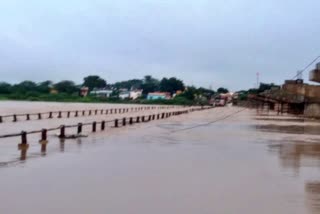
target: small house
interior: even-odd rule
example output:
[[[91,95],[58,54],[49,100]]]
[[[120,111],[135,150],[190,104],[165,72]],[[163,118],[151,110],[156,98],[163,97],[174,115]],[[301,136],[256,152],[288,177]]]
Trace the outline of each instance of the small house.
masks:
[[[91,91],[90,94],[92,95],[96,95],[98,97],[108,97],[106,98],[110,97],[113,92],[113,90],[107,89],[95,89]]]

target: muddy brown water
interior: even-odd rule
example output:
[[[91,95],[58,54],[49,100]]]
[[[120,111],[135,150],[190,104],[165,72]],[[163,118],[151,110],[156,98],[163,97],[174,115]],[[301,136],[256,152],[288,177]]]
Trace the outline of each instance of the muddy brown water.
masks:
[[[224,120],[219,119],[238,111],[236,107],[225,107],[174,117],[168,119],[139,124],[92,134],[85,138],[61,141],[51,136],[47,154],[41,154],[36,139],[31,142],[29,156],[25,161],[19,161],[16,141],[0,141],[0,209],[0,213],[11,214],[29,213],[38,214],[75,213],[79,214],[96,213],[137,213],[141,214],[158,213],[230,213],[289,214],[320,213],[320,137],[317,132],[300,131],[320,128],[319,122],[303,122],[292,119],[282,121],[272,120],[270,116],[267,120],[258,120],[255,111],[244,110]],[[38,103],[27,103],[41,109]],[[34,122],[28,121],[30,127],[37,126]],[[5,131],[8,124],[1,124]]]

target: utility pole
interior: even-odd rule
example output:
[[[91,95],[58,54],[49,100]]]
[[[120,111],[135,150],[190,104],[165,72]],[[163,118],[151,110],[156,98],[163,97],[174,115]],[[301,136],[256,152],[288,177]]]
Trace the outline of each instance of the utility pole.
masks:
[[[259,88],[260,80],[260,74],[258,71],[256,74],[256,82],[257,80],[256,85],[257,83],[256,87]]]

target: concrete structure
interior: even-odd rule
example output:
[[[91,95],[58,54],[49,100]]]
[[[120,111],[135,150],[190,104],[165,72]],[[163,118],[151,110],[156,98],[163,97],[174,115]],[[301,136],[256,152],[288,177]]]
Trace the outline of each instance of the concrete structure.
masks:
[[[270,108],[279,109],[280,113],[285,112],[298,114],[302,114],[307,117],[320,118],[320,85],[314,85],[306,84],[300,79],[296,80],[286,80],[280,89],[268,90],[253,98],[257,100],[261,103],[268,103]],[[318,63],[315,69],[310,72],[310,81],[320,82],[320,63]]]
[[[312,81],[320,83],[320,64],[319,62],[316,66],[316,68],[314,70],[310,71],[309,76],[309,80]]]
[[[153,93],[149,93],[147,96],[147,99],[150,100],[165,99],[171,99],[171,97],[170,93],[166,92],[151,92]]]

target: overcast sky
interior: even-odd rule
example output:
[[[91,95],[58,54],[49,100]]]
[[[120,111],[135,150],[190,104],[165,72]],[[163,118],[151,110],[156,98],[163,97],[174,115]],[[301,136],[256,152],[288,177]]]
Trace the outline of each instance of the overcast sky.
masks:
[[[253,87],[256,81],[256,73],[260,72],[261,82],[271,82],[282,83],[285,79],[292,78],[296,72],[320,54],[320,0],[314,0],[157,0],[18,0],[3,0],[0,4],[0,81],[17,82],[24,80],[42,81],[48,79],[56,81],[70,79],[80,83],[85,75],[96,74],[101,76],[111,83],[116,81],[142,77],[149,74],[158,78],[174,76],[183,79],[185,83],[198,86],[211,87],[225,86],[234,90]],[[308,77],[307,72],[304,77]]]

